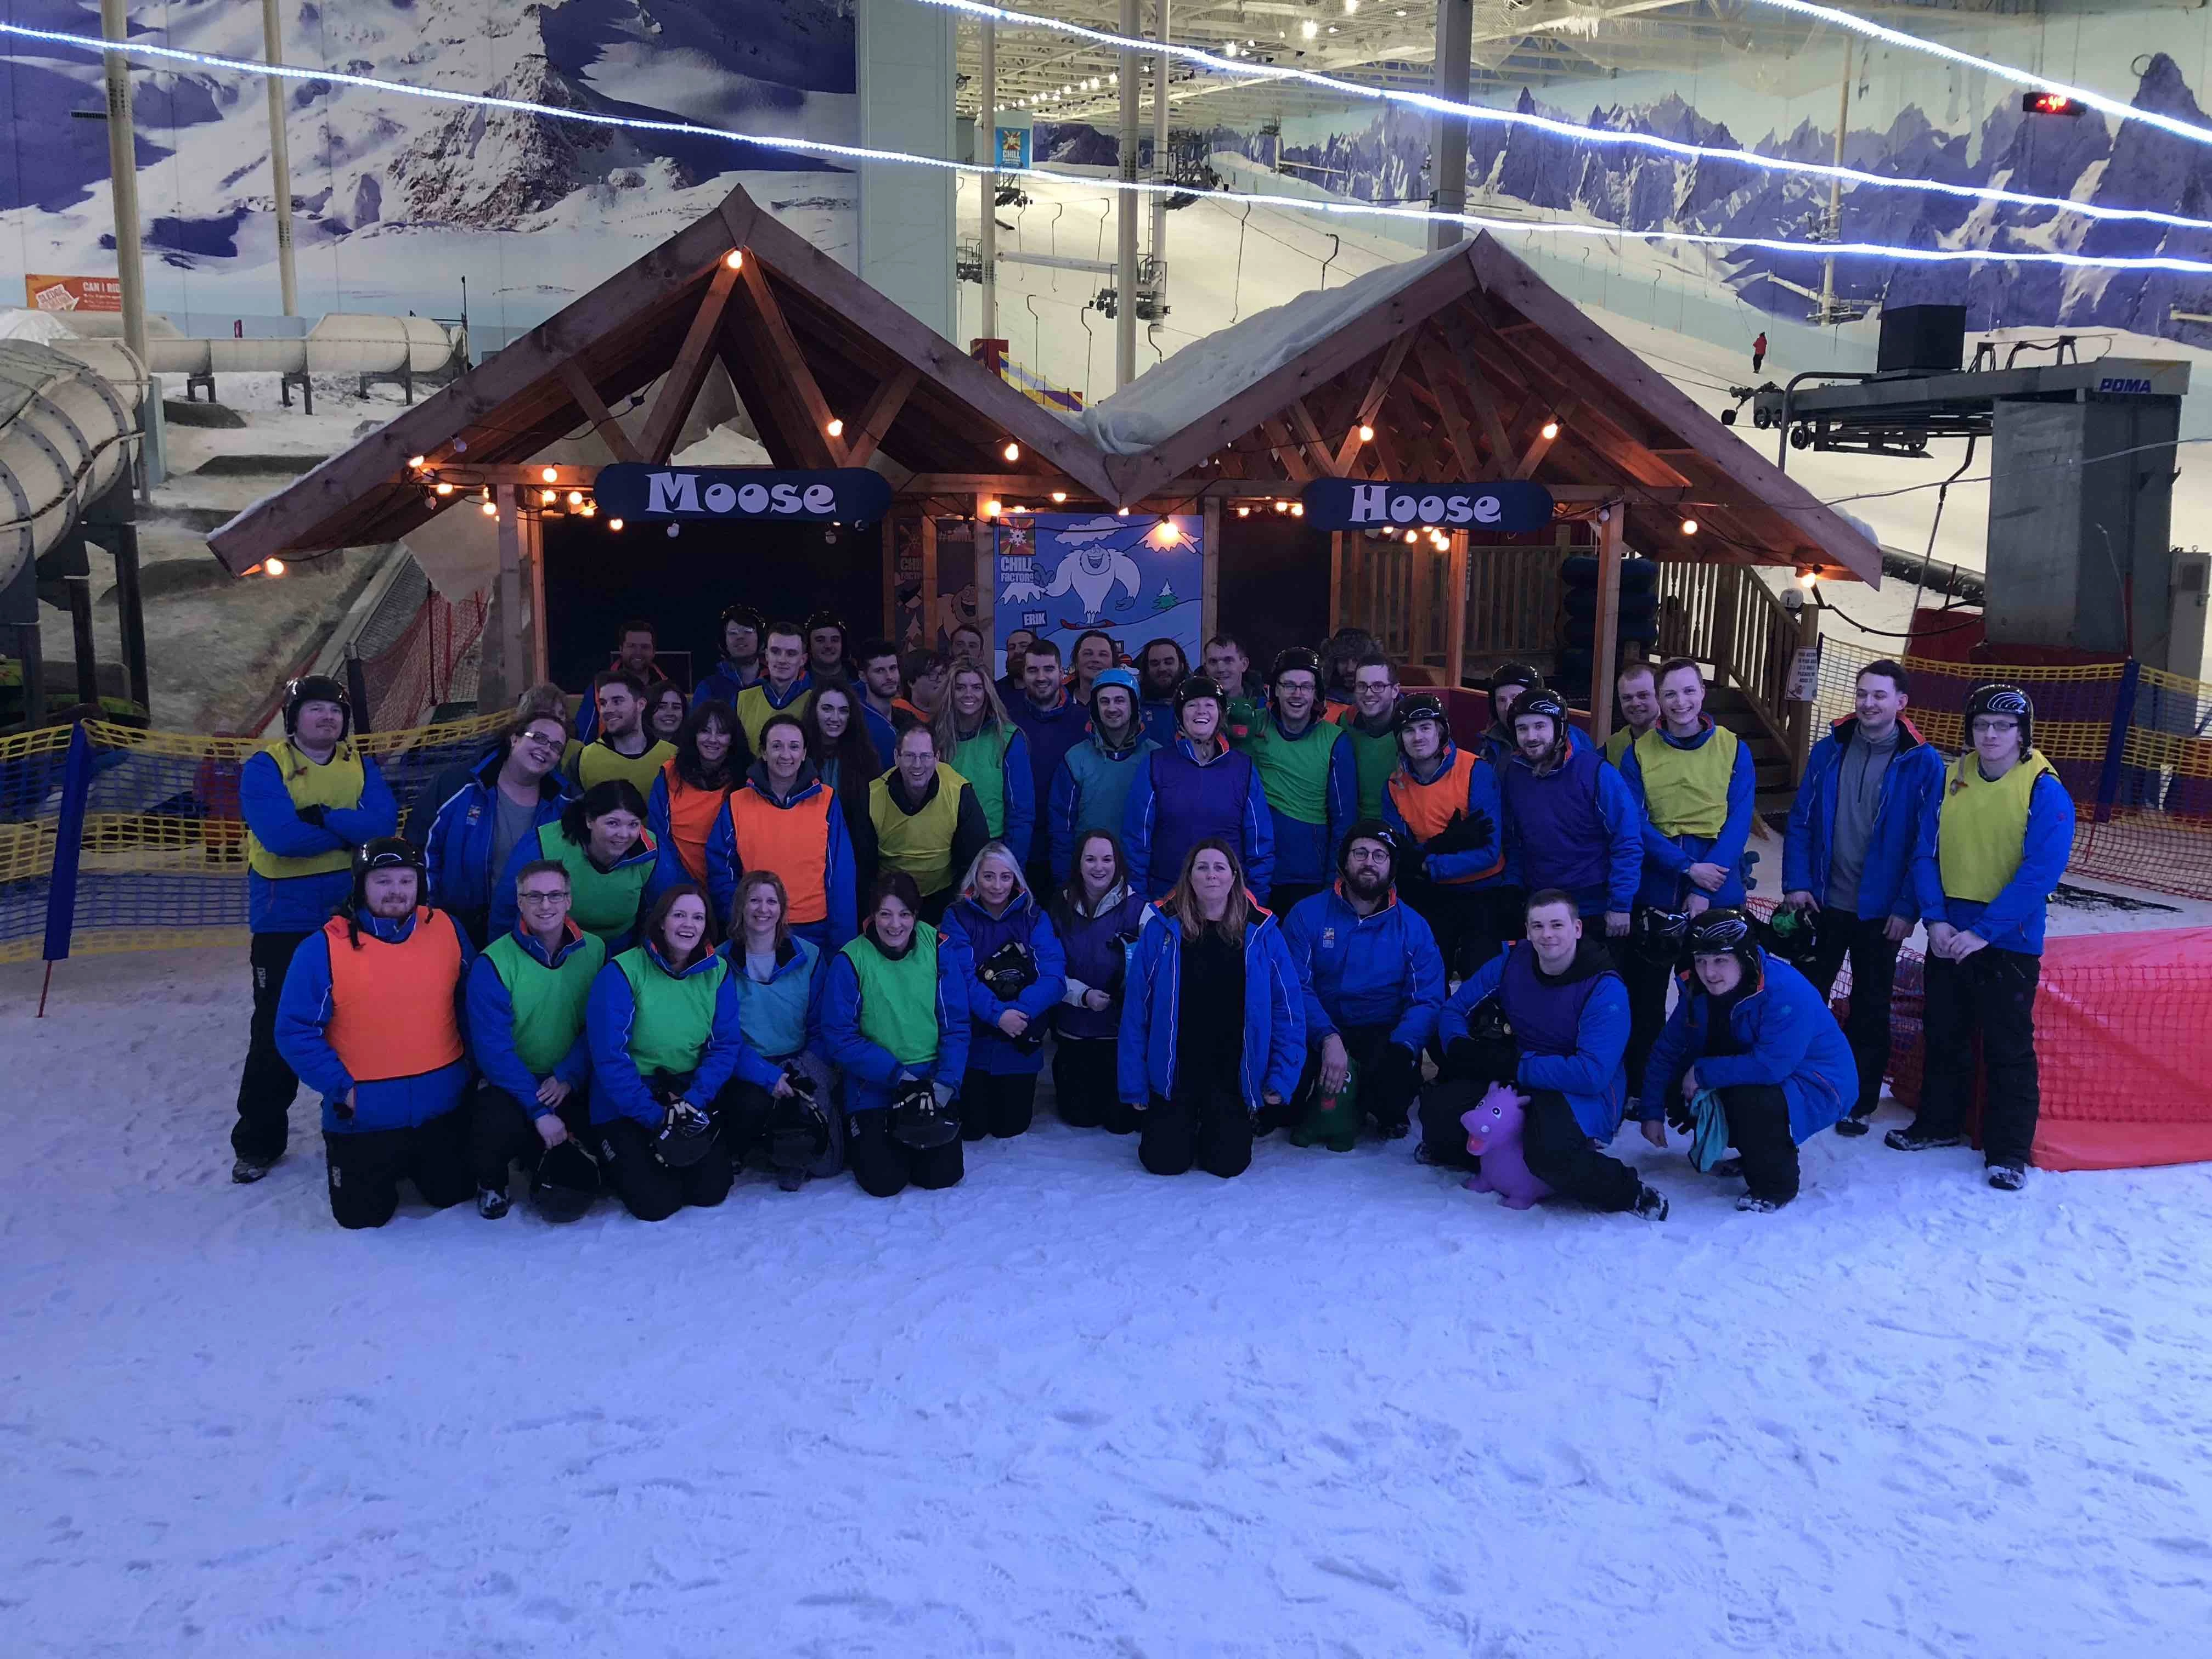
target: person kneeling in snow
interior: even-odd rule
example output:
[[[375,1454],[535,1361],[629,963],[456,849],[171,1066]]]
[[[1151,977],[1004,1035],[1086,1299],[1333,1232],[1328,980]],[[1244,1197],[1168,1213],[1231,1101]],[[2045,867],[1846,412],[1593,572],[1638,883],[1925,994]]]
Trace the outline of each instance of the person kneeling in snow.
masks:
[[[1790,1202],[1800,1191],[1798,1144],[1838,1122],[1857,1096],[1858,1083],[1851,1047],[1820,994],[1800,971],[1764,951],[1753,942],[1749,921],[1741,910],[1720,908],[1692,918],[1686,938],[1694,972],[1680,981],[1681,994],[1653,1049],[1648,1069],[1647,1109],[1663,1103],[1670,1121],[1686,1133],[1698,1132],[1700,1097],[1711,1091],[1724,1116],[1729,1141],[1739,1158],[1714,1164],[1711,1173],[1741,1173],[1748,1190],[1736,1200],[1739,1210],[1771,1212]]]
[[[1526,1096],[1522,1150],[1531,1175],[1596,1211],[1632,1212],[1649,1219],[1665,1219],[1668,1203],[1631,1168],[1600,1151],[1618,1133],[1627,1102],[1623,1060],[1630,1027],[1627,994],[1603,944],[1585,937],[1574,896],[1555,889],[1538,890],[1526,902],[1525,939],[1480,967],[1446,1003],[1437,1025],[1445,1060],[1441,1079],[1422,1096],[1420,1162],[1448,1168],[1474,1168],[1461,1117],[1496,1083],[1508,1084]],[[1663,1129],[1650,1125],[1646,1137],[1663,1143]]]
[[[734,1179],[734,1165],[721,1136],[739,1085],[750,1084],[781,1100],[793,1092],[786,1071],[759,1056],[742,1035],[742,1004],[730,962],[708,945],[707,897],[696,884],[683,883],[668,889],[653,908],[639,944],[614,956],[592,981],[585,1020],[592,1064],[591,1121],[608,1184],[639,1220],[663,1221],[687,1204],[711,1208],[726,1200]]]
[[[972,1021],[967,1069],[960,1086],[963,1140],[1015,1138],[1030,1127],[1048,1015],[1066,991],[1066,957],[1054,927],[1027,886],[1018,857],[1005,842],[994,840],[975,856],[962,885],[962,896],[946,910],[943,936],[966,958],[970,969],[962,989]]]
[[[299,946],[285,977],[276,1019],[276,1045],[285,1063],[321,1095],[329,1194],[333,1217],[346,1229],[381,1227],[397,1210],[398,1181],[410,1178],[426,1203],[441,1209],[459,1202],[471,1191],[467,1116],[459,1109],[469,1074],[462,1035],[462,990],[474,951],[451,915],[421,903],[427,884],[422,855],[402,837],[388,836],[368,841],[354,854],[349,907]]]
[[[490,944],[469,972],[467,994],[470,1046],[481,1077],[472,1108],[472,1150],[479,1215],[495,1220],[507,1213],[509,1168],[520,1161],[532,1173],[532,1195],[541,1214],[552,1222],[580,1218],[601,1188],[598,1166],[587,1152],[589,1053],[584,1030],[587,998],[606,956],[604,943],[570,918],[571,881],[565,865],[544,859],[523,866],[517,882],[518,924]]]
[[[1224,839],[1208,836],[1189,848],[1180,880],[1146,913],[1127,968],[1118,1056],[1120,1098],[1139,1114],[1139,1162],[1155,1175],[1180,1175],[1196,1165],[1221,1178],[1240,1175],[1249,1166],[1255,1119],[1290,1097],[1304,1060],[1305,1030],[1298,976],[1274,917],[1249,896],[1234,848]]]
[[[1422,1085],[1419,1054],[1433,1034],[1444,997],[1444,965],[1427,922],[1399,899],[1393,882],[1398,842],[1381,821],[1363,819],[1344,836],[1337,856],[1339,878],[1333,889],[1307,898],[1291,909],[1284,934],[1302,987],[1310,1058],[1299,1085],[1299,1098],[1335,1097],[1357,1062],[1357,1110],[1372,1118],[1386,1139],[1407,1135],[1410,1104]],[[1333,1144],[1347,1150],[1358,1123],[1354,1120]]]
[[[957,1184],[965,1173],[956,1099],[969,1054],[970,1020],[965,988],[974,969],[960,945],[919,919],[923,902],[914,876],[894,867],[880,873],[861,933],[831,958],[820,1019],[831,1060],[846,1073],[848,1162],[860,1188],[873,1197],[893,1197],[910,1184],[933,1191]]]

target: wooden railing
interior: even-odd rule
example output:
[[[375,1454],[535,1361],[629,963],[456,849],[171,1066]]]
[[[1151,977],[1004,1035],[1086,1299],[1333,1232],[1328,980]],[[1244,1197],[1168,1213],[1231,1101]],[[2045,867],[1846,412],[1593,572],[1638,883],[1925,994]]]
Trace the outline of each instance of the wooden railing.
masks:
[[[1339,623],[1370,631],[1393,660],[1443,669],[1450,659],[1450,558],[1424,538],[1410,546],[1401,539],[1376,540],[1348,533],[1343,539]],[[1462,652],[1469,665],[1509,657],[1548,659],[1559,646],[1562,550],[1555,547],[1468,547],[1465,603],[1457,608],[1465,631]]]

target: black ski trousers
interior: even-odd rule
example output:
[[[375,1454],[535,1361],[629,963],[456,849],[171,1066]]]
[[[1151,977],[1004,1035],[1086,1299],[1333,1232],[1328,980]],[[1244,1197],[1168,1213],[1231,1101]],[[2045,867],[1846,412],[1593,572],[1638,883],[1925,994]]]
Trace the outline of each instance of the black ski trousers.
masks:
[[[2028,1165],[2039,1112],[2039,1081],[2034,1044],[2033,1008],[2039,981],[2040,957],[1989,946],[1957,963],[1930,956],[1926,963],[1923,1094],[1912,1132],[1935,1137],[1962,1133],[1972,1082],[1973,1039],[1979,1035],[1987,1086],[1983,1120],[1984,1152],[1988,1165]]]
[[[624,1116],[593,1127],[592,1138],[600,1155],[604,1181],[637,1219],[652,1222],[664,1221],[686,1205],[712,1208],[724,1202],[734,1182],[734,1169],[720,1133],[713,1134],[703,1158],[684,1169],[671,1169],[653,1152],[654,1132],[635,1119]]]
[[[297,1075],[277,1051],[275,1033],[276,1012],[286,974],[297,949],[311,935],[307,933],[263,933],[252,935],[249,957],[252,979],[252,1000],[248,1053],[240,1075],[231,1144],[234,1155],[261,1164],[273,1164],[284,1154],[289,1144],[289,1111],[298,1088]]]
[[[1078,1128],[1104,1128],[1115,1134],[1127,1134],[1138,1128],[1139,1113],[1118,1097],[1118,1042],[1114,1039],[1056,1038],[1052,1064],[1056,1110],[1062,1122]]]
[[[1614,1212],[1632,1209],[1642,1182],[1636,1171],[1595,1147],[1563,1093],[1554,1091],[1524,1091],[1529,1103],[1524,1112],[1522,1152],[1530,1172],[1555,1189],[1595,1211]],[[1443,1167],[1477,1170],[1480,1163],[1467,1151],[1467,1133],[1460,1120],[1492,1085],[1492,1079],[1457,1078],[1432,1084],[1423,1093],[1419,1108],[1424,1144],[1429,1160]]]
[[[872,1109],[852,1113],[848,1119],[847,1159],[858,1185],[871,1196],[891,1198],[910,1185],[927,1190],[938,1190],[957,1185],[965,1175],[963,1142],[957,1139],[939,1147],[918,1152],[896,1141],[889,1134],[887,1109]]]
[[[1849,1012],[1843,1026],[1856,1061],[1858,1092],[1852,1115],[1868,1117],[1876,1110],[1890,1054],[1892,998],[1900,945],[1886,937],[1886,918],[1862,919],[1831,909],[1821,912],[1817,951],[1803,970],[1825,1002],[1847,957],[1853,974]]]
[[[1675,973],[1672,962],[1655,962],[1626,940],[1615,941],[1614,955],[1630,1000],[1631,1033],[1625,1056],[1628,1094],[1632,1097],[1641,1097],[1649,1055],[1666,1023],[1669,988]]]
[[[1194,1098],[1179,1091],[1172,1099],[1154,1095],[1140,1119],[1139,1154],[1141,1165],[1154,1175],[1184,1175],[1194,1166],[1224,1180],[1244,1173],[1251,1161],[1255,1127],[1245,1105],[1233,1092],[1212,1089]]]
[[[471,1164],[477,1187],[505,1192],[511,1167],[518,1164],[533,1176],[545,1148],[535,1121],[547,1110],[534,1097],[525,1103],[488,1082],[480,1082],[470,1103]],[[556,1113],[571,1136],[587,1148],[593,1144],[586,1090],[574,1089]]]
[[[1420,880],[1401,887],[1401,896],[1431,927],[1449,980],[1465,979],[1498,954],[1503,945],[1522,935],[1525,899],[1522,889],[1451,886]]]
[[[425,1202],[434,1208],[446,1208],[469,1197],[472,1190],[469,1135],[470,1112],[459,1107],[413,1128],[325,1134],[327,1186],[332,1215],[343,1228],[361,1229],[381,1227],[396,1213],[400,1181],[410,1180]]]
[[[1031,1127],[1037,1078],[1036,1073],[997,1074],[970,1069],[963,1079],[959,1101],[963,1141],[978,1141],[988,1136],[1008,1139],[1023,1134]]]
[[[1790,1132],[1786,1095],[1778,1085],[1744,1085],[1717,1090],[1725,1115],[1731,1144],[1740,1158],[1748,1195],[1785,1204],[1797,1196],[1801,1186],[1798,1150]]]

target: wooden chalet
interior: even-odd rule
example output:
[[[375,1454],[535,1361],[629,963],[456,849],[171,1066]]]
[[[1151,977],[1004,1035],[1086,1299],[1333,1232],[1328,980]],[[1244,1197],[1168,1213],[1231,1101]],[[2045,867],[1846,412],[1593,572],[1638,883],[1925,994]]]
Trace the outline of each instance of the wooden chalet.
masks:
[[[419,405],[213,533],[210,545],[230,570],[403,537],[439,511],[496,509],[500,558],[495,641],[514,686],[574,665],[557,640],[574,632],[595,652],[619,614],[711,616],[726,599],[783,582],[832,592],[850,618],[892,611],[894,545],[910,532],[932,553],[941,519],[983,520],[1015,503],[1203,514],[1206,631],[1224,616],[1272,646],[1349,623],[1370,629],[1416,678],[1455,687],[1506,656],[1557,660],[1564,553],[1595,556],[1594,684],[1609,687],[1622,558],[1638,553],[1661,561],[1658,648],[1712,664],[1723,718],[1765,742],[1763,772],[1802,763],[1809,712],[1786,696],[1793,657],[1816,633],[1746,565],[1879,582],[1877,547],[1603,331],[1489,235],[1261,314],[1191,345],[1073,423],[1032,402],[733,190],[716,210]],[[665,464],[709,375],[720,368],[776,469],[871,468],[891,487],[881,532],[838,537],[813,526],[717,525],[679,540],[570,509],[605,461]],[[1539,534],[1331,532],[1302,524],[1301,491],[1319,481],[1532,481],[1550,493],[1552,520]],[[1590,710],[1600,736],[1612,718],[1608,696]],[[994,581],[976,591],[988,632]]]

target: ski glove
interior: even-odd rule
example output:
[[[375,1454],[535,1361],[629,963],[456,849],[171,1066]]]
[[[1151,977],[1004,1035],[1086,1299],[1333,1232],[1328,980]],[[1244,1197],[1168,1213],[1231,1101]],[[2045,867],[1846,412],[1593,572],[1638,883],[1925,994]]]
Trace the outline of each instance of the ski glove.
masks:
[[[1494,835],[1494,824],[1489,815],[1480,808],[1455,815],[1442,831],[1421,844],[1425,856],[1435,856],[1480,850],[1492,845]]]
[[[1518,1051],[1509,1042],[1462,1036],[1449,1043],[1443,1057],[1443,1074],[1449,1079],[1480,1082],[1512,1081],[1517,1073]]]
[[[295,815],[300,820],[319,828],[325,827],[327,807],[319,804],[311,804],[295,808]]]
[[[1668,1124],[1678,1133],[1687,1134],[1693,1133],[1696,1124],[1696,1117],[1692,1103],[1683,1098],[1678,1087],[1669,1092],[1664,1115]]]

